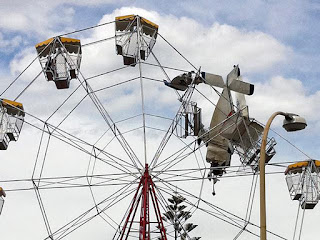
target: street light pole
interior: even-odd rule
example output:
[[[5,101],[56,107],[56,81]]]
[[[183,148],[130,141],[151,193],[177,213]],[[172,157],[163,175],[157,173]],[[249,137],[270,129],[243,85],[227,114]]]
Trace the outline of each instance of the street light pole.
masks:
[[[259,163],[260,173],[260,240],[266,240],[266,214],[265,181],[265,167],[266,151],[267,139],[270,126],[272,122],[276,116],[281,115],[285,117],[284,125],[283,126],[286,130],[290,132],[304,129],[307,125],[305,119],[294,114],[286,113],[279,111],[272,114],[267,123],[264,129],[260,151],[260,159]]]
[[[274,118],[278,115],[284,115],[284,113],[282,112],[275,112],[269,119],[264,129],[263,134],[260,152],[260,159],[259,163],[260,173],[260,239],[262,240],[266,240],[266,208],[265,189],[265,167],[266,147],[268,134],[270,127],[271,124]]]

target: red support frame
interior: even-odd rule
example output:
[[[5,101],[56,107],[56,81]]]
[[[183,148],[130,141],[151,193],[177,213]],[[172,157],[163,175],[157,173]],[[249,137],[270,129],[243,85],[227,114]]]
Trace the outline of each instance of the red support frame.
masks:
[[[167,240],[166,233],[163,222],[155,190],[155,186],[149,173],[148,163],[146,164],[144,173],[140,180],[140,181],[134,196],[127,216],[120,235],[120,240],[127,240],[131,231],[131,228],[141,199],[141,205],[139,233],[139,240],[151,240],[150,233],[150,205],[149,196],[151,196],[152,203],[155,213],[157,220],[157,226],[160,231],[161,236],[161,240]]]

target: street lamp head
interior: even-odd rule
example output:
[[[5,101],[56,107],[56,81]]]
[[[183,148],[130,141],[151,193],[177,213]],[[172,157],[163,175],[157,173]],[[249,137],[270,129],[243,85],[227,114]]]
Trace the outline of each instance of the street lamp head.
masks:
[[[306,120],[302,117],[298,115],[290,113],[289,113],[285,115],[285,118],[283,122],[283,129],[284,127],[286,131],[290,132],[294,131],[303,130],[307,125]]]

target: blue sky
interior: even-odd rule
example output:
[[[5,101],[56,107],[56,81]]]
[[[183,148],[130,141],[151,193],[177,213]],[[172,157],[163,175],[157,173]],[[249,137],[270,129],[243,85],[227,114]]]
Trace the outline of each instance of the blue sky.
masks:
[[[49,4],[49,1],[33,2],[27,2],[16,0],[2,6],[0,30],[0,72],[4,72],[7,77],[11,79],[15,76],[10,75],[10,62],[26,48],[32,48],[34,44],[57,34],[94,25],[98,23],[105,14],[112,13],[115,9],[131,6],[145,9],[150,11],[154,11],[163,16],[173,16],[177,19],[186,17],[198,23],[201,28],[209,28],[216,24],[233,27],[243,34],[249,34],[262,33],[269,37],[286,48],[286,53],[282,53],[286,60],[275,63],[268,59],[264,59],[267,66],[270,61],[271,66],[265,68],[261,67],[247,71],[245,63],[237,61],[243,69],[242,73],[254,83],[262,83],[267,84],[272,77],[279,76],[290,79],[296,79],[302,83],[306,96],[316,93],[320,88],[318,77],[320,71],[318,67],[320,51],[318,47],[320,31],[318,22],[320,5],[315,1],[223,1],[115,1],[107,1],[99,0],[87,2],[83,1],[58,1]],[[223,54],[216,56],[213,52],[211,57],[216,59],[223,58]],[[232,42],[226,47],[225,52],[229,55],[228,48],[233,49]],[[250,61],[255,61],[256,55],[252,55]],[[204,65],[200,60],[197,65]],[[215,44],[213,41],[207,44]],[[229,69],[227,65],[225,69]]]
[[[251,116],[264,123],[274,111],[280,110],[299,113],[307,118],[308,128],[300,133],[287,134],[281,127],[281,118],[274,122],[273,128],[313,157],[319,158],[320,154],[319,132],[320,128],[320,89],[319,77],[320,71],[318,67],[320,51],[318,47],[320,36],[320,4],[315,1],[274,1],[235,1],[129,1],[97,0],[87,1],[83,0],[29,1],[16,0],[8,1],[0,0],[0,73],[1,79],[0,90],[4,89],[30,62],[36,55],[34,45],[53,36],[110,21],[120,14],[139,14],[159,24],[159,32],[184,54],[198,67],[202,66],[202,70],[225,76],[232,69],[233,64],[239,64],[245,80],[255,84],[255,94],[247,99]],[[42,118],[46,118],[65,96],[63,91],[57,91],[52,82],[47,83],[42,75],[21,99],[28,111]],[[20,141],[11,145],[10,152],[3,153],[4,158],[13,160],[4,167],[5,171],[0,172],[0,176],[11,178],[26,176],[24,169],[30,170],[33,160],[30,156],[36,152],[34,143],[29,141],[33,133],[29,126],[24,126],[25,132]],[[115,56],[113,41],[109,50],[106,45],[84,49],[81,69],[87,77],[122,65],[121,56]],[[101,99],[110,109],[115,111],[115,116],[128,117],[134,111],[139,113],[141,101],[135,96],[140,86],[134,82],[125,87],[123,91],[116,89],[100,93]],[[177,106],[176,95],[162,85],[154,88],[146,83],[146,98],[151,104],[146,106],[146,110],[169,116],[168,106],[173,108]],[[101,121],[95,126],[96,115],[87,101],[82,104],[87,107],[86,111],[78,110],[65,125],[67,130],[74,131],[93,140],[96,136],[93,132],[102,125]],[[186,68],[186,64],[181,64],[178,56],[166,49],[164,43],[158,38],[154,50],[164,65]],[[291,160],[304,160],[305,156],[300,155],[279,138],[277,149],[279,158],[274,161]],[[13,90],[6,95],[7,99],[15,95],[36,75],[40,68],[37,60]],[[88,42],[106,37],[102,29],[78,34],[82,42]],[[203,117],[208,125],[213,109],[208,110],[208,102],[198,97],[199,105],[204,108]],[[129,74],[121,72],[118,76],[111,74],[110,83],[131,78],[136,68],[131,68]],[[221,181],[217,202],[224,204],[228,190],[223,190],[222,186],[234,187],[234,182],[224,186]],[[9,173],[15,173],[15,164],[19,164],[19,158],[24,157],[22,149],[29,153],[17,176],[11,177]],[[90,81],[94,88],[104,87],[104,77]],[[284,216],[293,219],[291,213],[297,209],[291,204]],[[218,98],[209,90],[199,86],[215,102]],[[160,79],[164,77],[147,68],[146,73]],[[289,195],[281,189],[275,188],[275,196]],[[71,108],[80,98],[80,93],[67,107]],[[14,152],[14,144],[21,144],[21,152]],[[57,114],[57,119],[63,118],[64,110]],[[272,209],[274,216],[278,216],[278,209]],[[280,220],[272,223],[272,227],[276,228]],[[75,122],[81,125],[79,129],[74,128]],[[278,206],[287,207],[285,200]],[[273,181],[284,180],[282,175]],[[306,232],[313,233],[311,226]],[[168,71],[172,79],[175,74]],[[10,237],[10,231],[4,235]],[[56,151],[52,158],[58,156]],[[283,232],[289,229],[286,225]],[[31,154],[29,148],[34,150]]]
[[[319,60],[319,50],[317,46],[320,33],[318,24],[320,4],[315,1],[226,1],[146,1],[122,1],[118,2],[108,1],[90,1],[93,3],[87,4],[82,1],[72,1],[68,3],[58,1],[49,7],[45,0],[41,3],[27,2],[22,4],[18,1],[13,1],[4,5],[2,14],[4,19],[10,12],[26,20],[26,27],[18,20],[0,24],[1,33],[0,38],[0,53],[1,59],[0,65],[5,67],[20,47],[32,46],[35,42],[40,41],[51,33],[63,32],[69,29],[76,29],[96,24],[104,14],[111,12],[115,9],[124,6],[133,6],[155,11],[161,14],[179,17],[185,16],[196,20],[205,26],[210,26],[216,22],[233,26],[246,31],[260,31],[270,35],[293,50],[294,54],[289,62],[280,69],[272,68],[272,74],[280,73],[290,78],[300,78],[308,87],[308,91],[313,92],[320,87],[317,78],[319,71],[317,67]],[[16,37],[21,44],[13,47],[9,42]],[[37,21],[37,14],[44,22],[35,27],[31,25]],[[264,80],[266,72],[253,77]],[[30,13],[36,11],[35,17],[31,18]],[[49,28],[49,32],[42,31]],[[44,13],[39,15],[39,11]]]

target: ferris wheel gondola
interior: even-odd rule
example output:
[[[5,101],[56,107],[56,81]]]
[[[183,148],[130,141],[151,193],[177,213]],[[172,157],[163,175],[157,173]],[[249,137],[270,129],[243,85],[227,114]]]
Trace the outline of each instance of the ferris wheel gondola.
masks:
[[[124,65],[128,65],[135,66],[138,60],[146,60],[150,54],[156,41],[159,26],[156,24],[144,18],[137,15],[128,15],[124,16],[120,16],[115,18],[115,27],[116,35],[115,39],[116,43],[116,50],[117,54],[123,56],[123,61]]]
[[[320,180],[319,182],[320,174],[320,161],[316,160],[308,160],[306,161],[298,162],[288,166],[285,172],[287,185],[292,200],[300,201],[299,202],[302,209],[313,209],[317,204],[320,198]]]
[[[77,78],[79,72],[81,60],[82,53],[81,48],[81,44],[79,39],[75,39],[62,37],[54,37],[42,42],[38,43],[35,47],[37,51],[39,60],[47,81],[51,81],[55,82],[57,89],[64,89],[69,88],[70,80]]]
[[[2,187],[0,187],[0,216],[3,208],[4,202],[4,197],[6,197],[6,194]]]
[[[0,150],[6,150],[10,141],[17,141],[18,139],[23,125],[25,113],[24,112],[23,104],[15,101],[13,101],[6,99],[1,99],[0,104]]]
[[[80,39],[58,36],[35,45],[45,80],[55,82],[57,89],[69,88],[71,79],[79,78],[78,85],[72,93],[61,91],[61,95],[54,98],[55,102],[61,101],[61,105],[52,107],[46,106],[49,116],[45,119],[24,112],[22,104],[12,108],[19,111],[15,116],[40,132],[39,141],[33,173],[30,182],[36,194],[46,229],[46,239],[60,240],[66,238],[91,236],[90,231],[80,231],[91,222],[98,218],[102,221],[109,237],[113,235],[113,239],[174,239],[172,233],[179,229],[180,238],[193,239],[188,232],[196,225],[178,223],[165,225],[160,214],[173,210],[166,198],[176,193],[182,196],[188,206],[184,208],[188,218],[201,212],[236,229],[256,238],[259,227],[250,222],[250,217],[241,217],[213,204],[211,198],[205,200],[207,192],[211,195],[205,184],[208,174],[215,180],[229,175],[230,163],[233,152],[238,153],[243,166],[249,166],[254,170],[250,173],[242,172],[246,176],[254,176],[257,171],[256,165],[259,158],[258,148],[263,125],[250,118],[248,108],[243,94],[249,95],[253,94],[253,85],[242,81],[239,68],[235,66],[228,76],[225,84],[221,76],[205,72],[191,72],[162,66],[155,56],[155,41],[164,38],[158,33],[159,25],[137,15],[120,16],[108,24],[115,24],[115,39],[117,55],[122,55],[124,65],[140,67],[128,70],[138,72],[138,77],[131,79],[121,79],[122,74],[116,75],[116,81],[105,81],[95,85],[94,78],[105,77],[125,67],[109,70],[86,78],[84,73],[80,72],[80,64],[85,45],[81,46]],[[203,124],[201,115],[207,112],[193,95],[194,87],[203,83],[213,88],[218,87],[223,89],[216,104],[209,105],[214,111],[208,130]],[[147,103],[155,89],[169,95],[174,92],[162,84],[184,92],[170,108],[160,109],[153,102]],[[67,206],[68,197],[62,197],[72,190],[81,189],[79,198],[70,193],[69,198],[76,198],[63,210],[57,211],[58,200]],[[130,106],[125,110],[116,109],[107,94],[99,94],[108,90],[124,105]],[[104,123],[91,130],[84,129],[90,124],[81,122],[86,112],[96,125],[101,118]],[[150,71],[154,74],[157,70],[166,77],[165,81],[160,80],[162,75],[148,77],[142,73],[145,67],[155,67]],[[123,95],[141,96],[141,104],[121,97],[117,89],[123,87]],[[83,213],[77,207],[78,202],[84,203],[84,194],[89,195],[90,205]],[[72,171],[76,169],[87,169],[86,174],[63,176],[62,172]],[[80,95],[78,102],[72,108],[66,104],[76,94]],[[275,154],[274,148],[275,142],[271,142],[267,153],[270,160]],[[231,91],[239,93],[237,105],[232,99]],[[168,70],[179,72],[179,76],[170,79]],[[72,114],[78,110],[84,115],[72,119]],[[67,208],[77,209],[76,215]],[[154,57],[156,64],[147,62]],[[141,109],[137,115],[133,113],[137,108]],[[87,165],[83,168],[80,161],[84,161]],[[155,84],[146,90],[146,85]],[[63,120],[54,122],[54,117]],[[66,127],[62,124],[70,119]],[[97,40],[100,45],[105,43],[101,40]],[[54,205],[53,211],[46,210]],[[134,82],[134,87],[126,85]],[[99,115],[94,114],[95,107]],[[72,167],[66,165],[72,161]],[[84,93],[78,89],[85,89]]]

